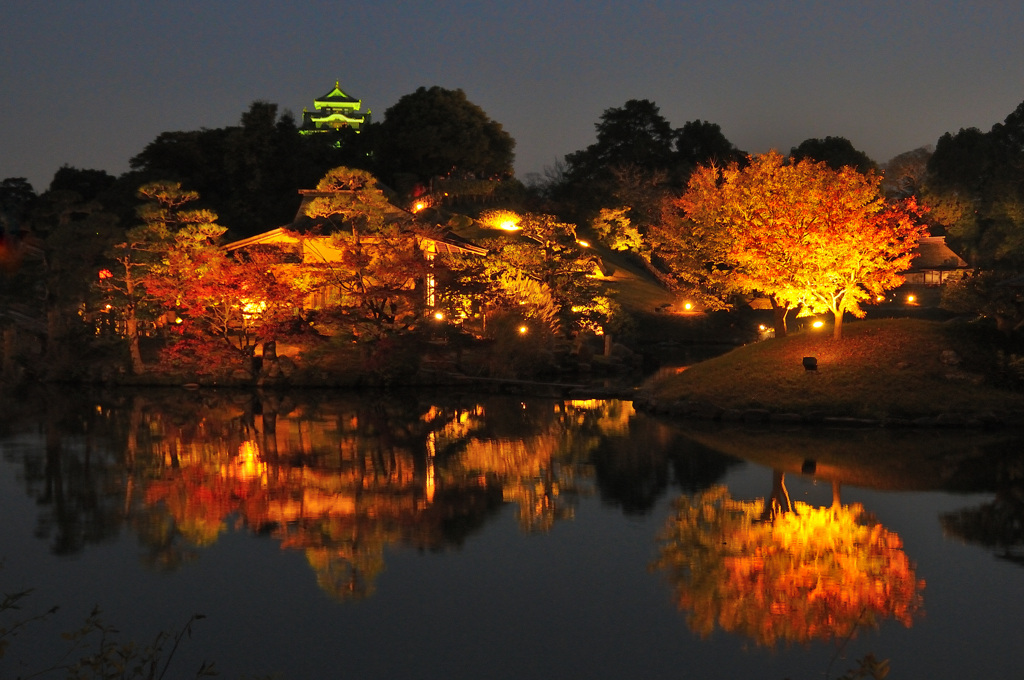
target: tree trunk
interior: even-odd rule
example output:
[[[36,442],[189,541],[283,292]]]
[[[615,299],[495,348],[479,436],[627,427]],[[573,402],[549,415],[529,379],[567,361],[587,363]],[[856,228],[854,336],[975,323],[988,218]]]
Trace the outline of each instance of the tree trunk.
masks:
[[[129,309],[125,319],[125,332],[128,339],[132,373],[135,375],[140,375],[145,372],[145,367],[141,355],[138,325],[138,320],[134,313],[134,310]]]
[[[834,315],[834,327],[833,338],[836,340],[841,340],[842,334],[843,312],[835,312]]]
[[[787,336],[786,316],[788,315],[789,307],[779,305],[774,297],[769,297],[773,312],[775,336],[777,338]]]

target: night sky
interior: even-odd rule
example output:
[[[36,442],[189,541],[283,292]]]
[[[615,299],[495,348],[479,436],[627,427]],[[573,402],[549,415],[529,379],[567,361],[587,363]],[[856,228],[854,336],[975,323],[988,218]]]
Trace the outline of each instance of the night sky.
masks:
[[[118,174],[128,169],[128,160],[163,131],[234,126],[253,100],[270,101],[298,116],[337,81],[380,121],[386,109],[421,85],[460,88],[516,139],[516,171],[521,179],[594,142],[594,124],[604,110],[637,98],[653,100],[674,128],[697,118],[717,123],[732,142],[748,152],[785,151],[808,137],[845,136],[879,163],[963,127],[991,128],[1024,101],[1024,4],[1020,0],[983,2],[877,1],[754,2],[702,1],[573,2],[568,0],[331,2],[104,0],[3,0],[0,13],[0,177],[24,176],[41,192],[62,163]]]

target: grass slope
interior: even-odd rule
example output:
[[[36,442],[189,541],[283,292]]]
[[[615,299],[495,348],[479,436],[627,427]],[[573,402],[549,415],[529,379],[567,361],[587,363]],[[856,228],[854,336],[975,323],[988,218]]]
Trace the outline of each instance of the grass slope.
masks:
[[[651,378],[644,386],[654,399],[664,402],[679,400],[707,401],[724,408],[767,408],[777,412],[820,412],[824,414],[872,418],[883,417],[911,417],[949,413],[977,414],[988,410],[1000,415],[1019,414],[1024,408],[1024,394],[993,387],[995,348],[977,342],[975,335],[962,327],[915,319],[888,319],[845,324],[843,340],[833,341],[830,330],[807,332],[740,347],[729,353],[676,372],[665,372]],[[942,363],[943,350],[954,350],[965,362],[959,367]],[[817,357],[818,371],[806,371],[801,364],[803,356]]]

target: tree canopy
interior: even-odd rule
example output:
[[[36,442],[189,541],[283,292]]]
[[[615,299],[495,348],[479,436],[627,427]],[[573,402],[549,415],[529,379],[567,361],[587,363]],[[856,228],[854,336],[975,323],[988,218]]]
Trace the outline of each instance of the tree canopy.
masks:
[[[437,177],[460,175],[478,178],[507,177],[512,176],[515,142],[499,123],[489,118],[483,109],[469,100],[461,89],[450,90],[437,86],[423,87],[402,97],[385,112],[379,133],[378,161],[382,173],[392,177],[397,173],[409,173],[424,181]]]
[[[790,154],[796,161],[805,160],[810,160],[827,163],[830,168],[837,171],[845,167],[851,167],[860,172],[865,173],[877,170],[877,164],[865,153],[855,148],[849,140],[843,137],[833,136],[827,136],[823,139],[819,138],[809,138],[792,148]]]
[[[736,163],[724,169],[708,166],[697,169],[678,203],[689,219],[720,245],[723,264],[735,289],[762,293],[783,309],[801,306],[812,312],[830,311],[835,317],[834,336],[840,339],[843,314],[864,315],[860,304],[904,282],[901,273],[907,270],[925,226],[918,221],[918,210],[912,199],[900,204],[887,204],[879,191],[880,176],[861,173],[848,165],[837,171],[823,162],[801,161],[789,164],[776,152],[750,157],[748,166],[741,169]]]
[[[952,244],[974,267],[1024,270],[1024,102],[1001,123],[994,125],[988,133],[975,128],[960,129],[956,134],[946,133],[938,140],[934,153],[928,161],[924,197],[933,210],[933,220],[944,226]]]

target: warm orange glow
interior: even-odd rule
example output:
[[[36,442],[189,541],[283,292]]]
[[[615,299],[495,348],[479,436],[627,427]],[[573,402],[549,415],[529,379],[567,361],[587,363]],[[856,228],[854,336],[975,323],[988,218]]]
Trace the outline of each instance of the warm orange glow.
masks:
[[[482,225],[488,228],[505,230],[506,231],[515,231],[521,229],[519,224],[521,219],[517,213],[507,210],[497,210],[484,213],[479,218]]]
[[[101,269],[98,273],[98,278],[101,280],[112,278],[113,276],[112,272],[108,269]]]
[[[584,240],[577,240],[578,245],[585,248],[590,247],[590,243],[588,241]]]
[[[175,324],[179,324],[183,323],[183,319],[180,317],[175,317],[174,322]]]
[[[241,301],[242,317],[248,319],[257,316],[266,311],[267,307],[266,301],[260,300],[252,300],[244,298]]]
[[[519,334],[521,335],[525,335],[528,331],[528,327],[524,325],[521,325],[518,329]]]
[[[767,329],[766,325],[762,324],[760,324],[758,328],[759,328],[759,331],[763,332],[767,330]]]
[[[744,502],[732,499],[722,486],[692,498],[682,497],[664,535],[657,566],[665,570],[675,589],[678,605],[689,612],[688,624],[698,633],[709,636],[716,628],[747,635],[760,645],[846,639],[862,629],[875,627],[889,617],[909,627],[920,608],[923,582],[918,581],[898,535],[870,519],[860,505],[816,507],[797,502],[792,512],[785,512],[766,522],[765,501]]]
[[[908,295],[906,299],[909,304],[914,304],[916,301],[916,296],[912,295]]]
[[[422,202],[418,202],[414,204],[413,208],[413,212],[418,212],[422,210],[426,207],[424,203]]]
[[[885,299],[886,298],[882,295],[878,295],[876,298],[876,301],[879,302],[883,302]]]
[[[437,311],[433,315],[436,320],[440,321],[444,320],[445,316],[443,312],[441,311]]]
[[[816,328],[821,328],[824,326],[824,322],[820,320],[819,320],[812,322],[812,327],[818,329]]]
[[[684,305],[684,309],[687,311],[691,311],[693,308],[693,304],[687,301]]]

